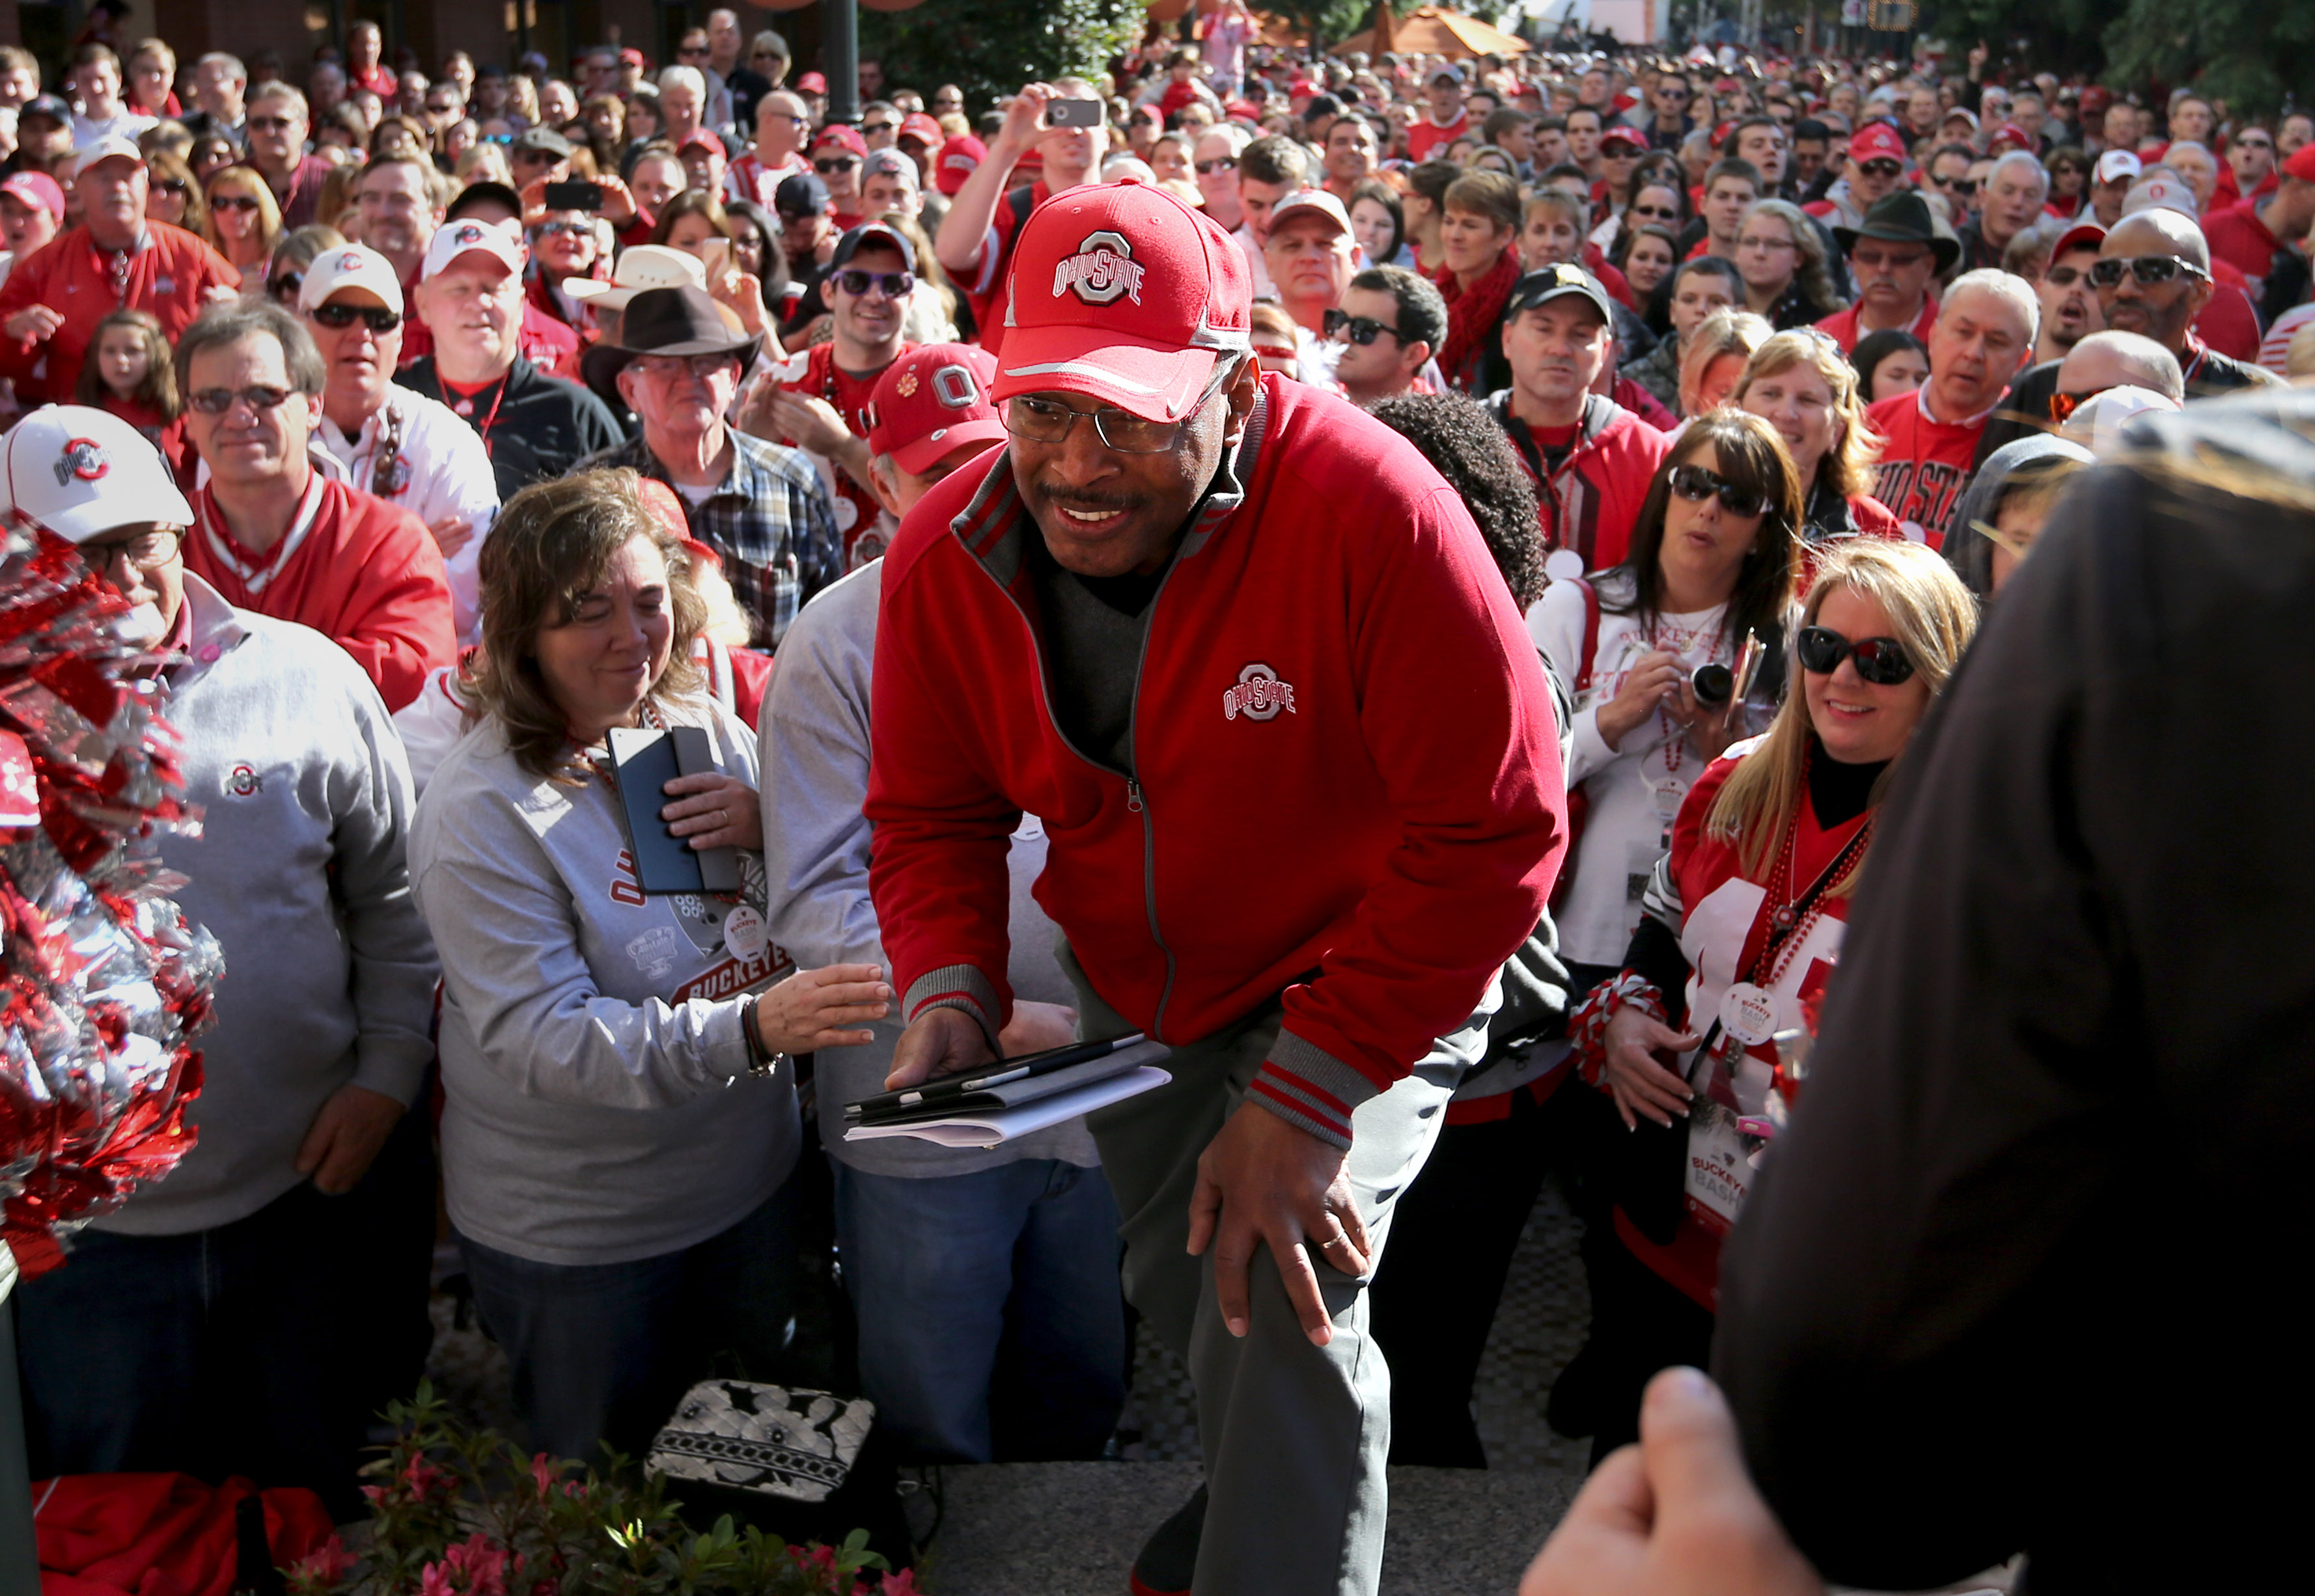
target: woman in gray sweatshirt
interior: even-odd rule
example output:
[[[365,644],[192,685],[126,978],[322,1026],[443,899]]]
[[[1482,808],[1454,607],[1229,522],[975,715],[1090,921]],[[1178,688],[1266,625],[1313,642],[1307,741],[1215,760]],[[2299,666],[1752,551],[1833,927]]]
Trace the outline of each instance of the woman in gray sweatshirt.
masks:
[[[648,517],[626,473],[596,472],[528,489],[507,505],[483,555],[484,650],[461,683],[479,722],[443,761],[417,811],[410,857],[414,893],[446,967],[439,1045],[446,1100],[441,1132],[448,1203],[485,1326],[510,1355],[518,1414],[531,1444],[563,1457],[593,1458],[601,1441],[634,1454],[719,1352],[755,1373],[780,1352],[790,1317],[788,1212],[783,1189],[797,1157],[801,1130],[787,1053],[864,1043],[891,996],[875,966],[843,964],[771,982],[785,961],[766,933],[754,735],[698,691],[688,661],[702,613],[682,544]],[[616,726],[705,728],[723,774],[677,778],[661,817],[695,846],[740,848],[739,892],[659,895],[643,891],[605,744]]]

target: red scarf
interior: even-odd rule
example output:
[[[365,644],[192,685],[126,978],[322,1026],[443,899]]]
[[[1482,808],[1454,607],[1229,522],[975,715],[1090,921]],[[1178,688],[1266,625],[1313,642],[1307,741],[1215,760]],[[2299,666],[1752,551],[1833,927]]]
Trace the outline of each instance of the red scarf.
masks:
[[[1450,327],[1439,357],[1440,367],[1452,386],[1466,387],[1472,374],[1466,371],[1467,364],[1474,360],[1500,319],[1512,288],[1521,274],[1515,245],[1504,248],[1494,267],[1470,289],[1463,288],[1451,268],[1443,264],[1433,279],[1450,309]]]

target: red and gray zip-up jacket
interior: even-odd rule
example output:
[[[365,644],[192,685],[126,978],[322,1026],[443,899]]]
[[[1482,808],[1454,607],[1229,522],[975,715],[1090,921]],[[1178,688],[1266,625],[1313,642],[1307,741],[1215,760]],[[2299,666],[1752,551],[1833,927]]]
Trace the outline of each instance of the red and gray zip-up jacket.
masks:
[[[1025,539],[1040,536],[1001,448],[938,485],[905,520],[886,565],[874,673],[872,890],[906,1021],[942,1003],[965,1009],[993,1036],[1007,1019],[1007,838],[1024,811],[1042,816],[1051,846],[1036,893],[1104,1000],[1158,1041],[1192,1043],[1283,997],[1284,1024],[1251,1089],[1256,1101],[1307,1131],[1347,1148],[1354,1106],[1388,1087],[1472,1014],[1500,966],[1538,924],[1567,844],[1564,790],[1548,684],[1516,611],[1461,500],[1407,442],[1341,400],[1271,376],[1240,447],[1203,504],[1149,607],[1134,688],[1131,773],[1096,764],[1069,744],[1056,722]]]

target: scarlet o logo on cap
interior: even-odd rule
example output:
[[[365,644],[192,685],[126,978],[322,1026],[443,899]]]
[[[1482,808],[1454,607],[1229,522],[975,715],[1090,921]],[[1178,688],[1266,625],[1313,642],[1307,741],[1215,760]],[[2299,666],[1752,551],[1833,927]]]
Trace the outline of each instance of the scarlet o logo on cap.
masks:
[[[67,442],[54,468],[58,486],[65,486],[73,479],[93,482],[105,477],[110,468],[109,459],[101,444],[90,439],[75,438]]]
[[[1057,298],[1066,292],[1074,292],[1084,303],[1095,306],[1109,305],[1122,297],[1130,297],[1133,303],[1140,305],[1144,267],[1131,259],[1132,246],[1120,233],[1102,229],[1087,235],[1076,254],[1061,259],[1056,265],[1052,294]]]
[[[972,373],[962,365],[950,364],[939,368],[931,377],[933,393],[940,403],[950,409],[961,410],[973,408],[980,402],[980,393]]]

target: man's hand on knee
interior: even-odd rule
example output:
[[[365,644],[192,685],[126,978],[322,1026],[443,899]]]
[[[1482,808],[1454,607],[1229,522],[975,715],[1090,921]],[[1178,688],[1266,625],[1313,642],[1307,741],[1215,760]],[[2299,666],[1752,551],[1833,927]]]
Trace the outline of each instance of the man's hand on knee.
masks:
[[[927,1009],[908,1027],[895,1047],[892,1064],[886,1079],[886,1090],[897,1090],[918,1085],[929,1079],[975,1068],[995,1060],[998,1055],[977,1020],[959,1008],[943,1006]]]
[[[1317,1256],[1344,1274],[1363,1277],[1372,1266],[1368,1234],[1347,1177],[1347,1154],[1249,1101],[1242,1104],[1201,1156],[1191,1207],[1188,1252],[1196,1256],[1212,1246],[1217,1297],[1227,1327],[1240,1337],[1249,1327],[1248,1268],[1257,1245],[1267,1243],[1288,1296],[1308,1336],[1320,1347],[1331,1341],[1332,1326],[1312,1260]]]

